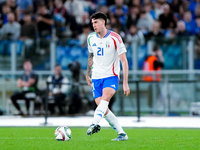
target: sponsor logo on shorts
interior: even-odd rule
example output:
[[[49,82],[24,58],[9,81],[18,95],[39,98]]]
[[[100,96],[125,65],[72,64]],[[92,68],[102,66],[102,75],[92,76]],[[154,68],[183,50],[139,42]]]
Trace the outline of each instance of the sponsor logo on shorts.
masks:
[[[115,88],[117,87],[113,84],[112,86],[111,84],[111,87]]]

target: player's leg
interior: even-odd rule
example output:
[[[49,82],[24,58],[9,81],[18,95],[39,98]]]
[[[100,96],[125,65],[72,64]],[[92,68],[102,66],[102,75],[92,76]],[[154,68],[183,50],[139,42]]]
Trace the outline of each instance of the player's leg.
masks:
[[[95,111],[93,121],[92,123],[94,124],[98,124],[100,121],[104,116],[104,115],[108,113],[108,105],[111,98],[115,93],[115,90],[111,88],[105,88],[103,89],[103,93],[102,97],[96,98],[95,101],[98,106],[97,107]]]
[[[100,121],[108,111],[108,105],[111,97],[115,94],[115,90],[111,88],[107,88],[103,90],[103,94],[104,92],[103,98],[101,97],[96,98],[95,101],[98,106],[97,107],[95,111],[93,120],[91,125],[87,131],[88,136],[89,135],[92,135],[94,133],[98,133],[101,128],[98,124]]]
[[[124,131],[120,124],[119,123],[117,118],[110,109],[107,114],[105,116],[106,121],[107,121],[112,128],[118,133],[118,137],[116,139],[112,139],[112,141],[121,141],[128,140],[128,136],[127,135]]]
[[[112,111],[108,109],[105,115],[105,118],[106,120],[110,125],[118,134],[119,135],[116,139],[112,139],[116,141],[128,140],[128,137],[122,128],[118,121],[116,117],[112,112]],[[116,92],[118,88],[119,82],[119,78],[117,77],[114,77],[110,78],[111,79],[105,81],[104,84],[103,94],[102,99],[104,99],[104,96],[107,96],[107,89],[112,88]],[[114,95],[113,93],[112,97]],[[111,97],[110,98],[111,100]]]
[[[102,94],[102,88],[101,79],[93,79],[92,82],[92,86],[93,98],[95,99],[95,103],[97,101],[100,101]],[[98,124],[94,124],[92,120],[92,123],[88,129],[86,133],[86,134],[90,136],[94,133],[95,133],[99,132],[101,128]],[[97,108],[96,109],[94,115],[93,121],[94,120]]]
[[[114,130],[118,133],[118,137],[117,138],[112,140],[113,141],[121,141],[128,140],[128,136],[127,135],[122,128],[118,121],[116,117],[108,108],[108,104],[106,105],[101,105],[103,101],[104,104],[104,100],[108,100],[106,101],[109,102],[111,98],[115,93],[115,90],[112,88],[110,88],[108,87],[103,89],[103,93],[102,97],[95,99],[95,101],[98,106],[95,112],[94,119],[98,119],[96,120],[92,120],[95,121],[99,120],[98,121],[97,123],[93,125],[93,127],[96,131],[100,126],[98,125],[99,121],[103,118],[100,116],[105,116],[106,121],[107,121]],[[103,107],[98,107],[101,106]],[[106,113],[103,113],[104,112]]]
[[[96,115],[96,111],[97,109],[96,107],[94,114],[93,120],[92,123],[88,129],[86,133],[87,133],[87,135],[91,136],[92,134],[97,133],[99,132],[101,128],[99,124],[94,124],[94,120]],[[97,105],[98,108],[98,105],[96,101],[99,101],[100,103],[101,97],[99,97],[95,99],[95,101]]]

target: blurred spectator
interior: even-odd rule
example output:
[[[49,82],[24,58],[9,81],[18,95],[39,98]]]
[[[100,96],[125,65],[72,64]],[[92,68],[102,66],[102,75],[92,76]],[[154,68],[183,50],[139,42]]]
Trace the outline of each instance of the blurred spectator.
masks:
[[[55,9],[54,4],[54,0],[48,0],[48,8],[47,6],[49,14],[53,17]]]
[[[188,9],[186,10],[189,10],[191,12],[193,20],[195,17],[195,11],[197,6],[199,2],[199,0],[189,0],[189,6],[187,7]],[[187,2],[187,1],[186,0],[186,2]]]
[[[114,27],[116,27],[120,30],[122,30],[122,25],[120,21],[119,22],[119,17],[115,15],[111,15],[113,16],[110,16],[110,21],[111,29]]]
[[[140,0],[130,0],[129,3],[128,7],[129,6],[135,6],[140,8],[141,6]]]
[[[184,1],[183,3],[183,0],[172,0],[171,4],[170,2],[170,7],[174,15],[176,22],[181,19],[182,19],[183,13],[187,10],[187,6],[186,8]]]
[[[130,14],[129,12],[127,22],[127,28],[130,28],[131,25],[134,24],[136,25],[140,16],[140,7],[138,6],[131,6],[133,7],[129,7]]]
[[[160,71],[163,66],[164,68],[164,59],[162,51],[160,48],[161,47],[157,44],[154,44],[153,51],[150,56],[147,57],[144,63],[143,67],[143,71],[144,75],[143,76],[143,80],[148,82],[157,81],[157,82],[161,81],[161,74],[158,72]],[[149,84],[149,88],[148,92],[149,90],[148,99],[148,105],[151,109],[153,105],[153,98],[152,94],[153,84]],[[156,74],[152,74],[153,71],[157,71]],[[157,87],[156,86],[156,91],[161,88]]]
[[[21,35],[20,39],[24,41],[25,49],[25,57],[28,58],[34,55],[32,54],[35,54],[35,46],[34,46],[36,38],[37,33],[36,26],[32,21],[31,14],[25,14],[24,17],[24,24],[22,26],[21,31]]]
[[[151,3],[155,0],[143,0],[143,7],[147,4]]]
[[[64,3],[64,7],[66,8],[69,15],[70,29],[72,32],[72,38],[77,38],[78,34],[82,33],[81,32],[81,27],[83,23],[83,18],[84,10],[83,3],[82,1],[72,0],[68,0]]]
[[[84,11],[88,12],[90,15],[96,12],[98,8],[96,1],[97,0],[85,0],[84,7]]]
[[[191,34],[195,34],[196,23],[195,20],[192,19],[192,15],[190,11],[186,11],[185,13],[184,11],[184,15],[183,20],[185,24],[186,31],[187,31]]]
[[[8,13],[12,12],[11,11],[10,7],[7,5],[3,5],[2,8],[2,12],[0,16],[0,27],[2,27],[2,25],[7,23],[8,21]]]
[[[40,39],[39,42],[39,49],[37,50],[38,54],[43,55],[48,52],[50,48],[50,44],[49,40],[56,35],[52,31],[53,25],[54,25],[54,21],[51,16],[48,12],[48,10],[46,6],[45,5],[41,5],[39,6],[38,7],[38,11],[35,17],[36,21],[36,25],[38,30],[38,35]],[[53,37],[52,34],[52,32],[53,33]]]
[[[27,115],[29,115],[30,100],[35,97],[35,92],[37,92],[37,88],[38,76],[33,72],[32,67],[32,63],[29,61],[25,61],[23,65],[25,73],[18,79],[17,84],[18,87],[22,89],[21,90],[20,92],[15,92],[11,97],[12,102],[19,112],[16,114],[13,115],[24,115],[24,114],[21,109],[18,103],[16,102],[19,100],[25,100],[26,102]]]
[[[197,17],[195,20],[196,22],[195,35],[199,36],[200,34],[199,35],[200,27],[200,17]]]
[[[186,37],[190,36],[190,33],[187,31],[186,30],[185,23],[181,20],[177,22],[177,24],[176,33],[177,37]]]
[[[161,28],[167,30],[167,29],[171,29],[176,27],[176,23],[174,19],[174,17],[170,10],[170,8],[168,4],[164,4],[163,7],[163,13],[159,16],[159,20],[161,23]]]
[[[31,0],[16,0],[17,6],[18,6],[16,12],[17,16],[17,20],[20,21],[23,19],[25,13],[29,13],[32,14],[33,12],[33,1]]]
[[[154,7],[155,15],[155,19],[158,19],[161,14],[163,13],[162,4],[159,0],[157,0],[155,3],[155,9]]]
[[[140,30],[139,31],[135,25],[131,25],[129,29],[129,32],[126,37],[126,42],[129,44],[133,43],[131,42],[136,42],[140,45],[143,45],[145,42],[144,36],[142,32]]]
[[[154,20],[150,14],[147,14],[145,10],[142,10],[140,16],[140,17],[137,23],[137,28],[141,30],[143,33],[144,34],[146,34],[151,30],[152,26],[153,22],[154,24]]]
[[[172,1],[170,0],[158,0],[163,4],[168,3],[168,1]]]
[[[83,20],[82,24],[84,25],[85,24],[90,24],[91,23],[89,17],[89,13],[88,12],[84,12],[82,16],[82,22]]]
[[[128,10],[128,6],[122,3],[125,1],[121,0],[115,0],[115,5],[113,5],[110,7],[110,11],[111,15],[117,15],[115,16],[119,17],[120,22],[124,28],[125,28],[127,20]]]
[[[200,17],[197,17],[196,20],[197,24],[196,33],[196,37],[197,37],[194,47],[194,59],[197,60],[195,59],[200,59]]]
[[[54,75],[51,75],[47,78],[47,82],[50,83],[49,86],[48,100],[52,100],[51,99],[56,103],[53,103],[53,105],[49,105],[49,109],[52,115],[53,114],[55,113],[55,108],[53,107],[57,106],[59,110],[59,114],[62,115],[65,113],[62,107],[62,103],[65,99],[67,93],[69,89],[69,85],[66,83],[70,83],[69,82],[68,78],[64,77],[63,77],[62,73],[62,69],[60,65],[56,65],[54,68]],[[45,98],[43,98],[43,102],[45,102]]]
[[[89,24],[85,24],[84,26],[83,24],[82,31],[83,31],[79,36],[78,38],[80,42],[81,47],[86,48],[87,46],[87,38],[90,33],[91,33],[91,29]]]
[[[100,5],[99,11],[102,12],[107,15],[107,18],[110,19],[109,9],[108,6],[104,5],[102,5],[101,7]]]
[[[107,3],[108,6],[114,5],[115,4],[115,0],[108,0]]]
[[[147,57],[144,63],[143,69],[144,73],[143,80],[146,81],[159,81],[161,80],[161,76],[158,72],[156,75],[150,73],[153,71],[157,70],[157,71],[161,70],[161,69],[164,65],[164,59],[162,51],[160,48],[161,47],[157,44],[155,44],[153,48],[153,51],[151,55]]]
[[[0,12],[2,12],[2,6],[7,5],[9,8],[10,6],[11,12],[15,13],[16,11],[17,6],[16,1],[17,0],[5,0],[5,2],[1,3],[0,6]]]
[[[49,9],[50,6],[49,5],[49,4],[53,4],[54,6],[54,0],[32,0],[33,2],[33,13],[35,14],[38,10],[38,6],[43,5],[48,6],[47,8]],[[54,9],[53,10],[54,12]]]
[[[198,4],[195,10],[195,18],[200,17],[200,4]]]
[[[176,34],[175,29],[172,29],[171,31],[170,38],[172,39],[176,38]]]
[[[75,18],[77,24],[81,24],[82,22],[82,15],[84,14],[84,10],[83,3],[81,1],[75,0],[68,0],[64,3],[64,7],[68,10],[67,11],[71,17]]]
[[[36,25],[32,22],[32,18],[30,13],[29,15],[28,13],[24,15],[24,24],[22,26],[21,31],[21,35],[20,39],[23,40],[28,40],[26,39],[35,40],[36,38],[37,31],[36,29]]]
[[[175,13],[177,15],[183,14],[182,13],[184,8],[183,7],[183,1],[181,0],[172,0],[170,4],[170,7],[174,14]]]
[[[4,39],[9,40],[18,40],[20,36],[21,26],[18,22],[15,21],[15,16],[12,12],[8,14],[8,23],[4,24],[0,30],[1,35],[1,39],[6,40]]]
[[[64,36],[64,32],[66,31],[66,24],[68,20],[69,22],[69,17],[67,13],[67,11],[63,4],[62,0],[55,0],[54,18],[55,23],[56,35],[59,39],[60,38]]]
[[[144,8],[144,9],[146,12],[146,13],[151,15],[154,20],[156,18],[155,13],[155,12],[152,8],[152,3],[145,3]]]
[[[155,37],[156,38],[160,38],[164,37],[164,34],[161,32],[160,23],[159,21],[155,21],[152,26],[152,28],[150,32],[145,36],[148,38]]]
[[[107,5],[107,0],[93,0],[97,5],[99,7],[103,5]]]
[[[48,12],[48,11],[45,5],[40,5],[38,8],[38,14],[36,14],[36,19],[38,31],[39,32],[39,36],[42,38],[50,38],[52,33],[52,26],[54,23],[54,22],[49,13]]]

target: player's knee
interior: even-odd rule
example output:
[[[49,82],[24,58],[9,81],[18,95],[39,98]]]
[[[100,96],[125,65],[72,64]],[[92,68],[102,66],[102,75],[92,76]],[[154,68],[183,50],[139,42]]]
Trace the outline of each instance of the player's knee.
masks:
[[[109,102],[112,97],[114,94],[115,93],[106,93],[108,94],[103,94],[102,98],[101,99]]]
[[[110,102],[111,96],[110,95],[106,95],[101,97],[103,98],[100,100],[104,100]]]

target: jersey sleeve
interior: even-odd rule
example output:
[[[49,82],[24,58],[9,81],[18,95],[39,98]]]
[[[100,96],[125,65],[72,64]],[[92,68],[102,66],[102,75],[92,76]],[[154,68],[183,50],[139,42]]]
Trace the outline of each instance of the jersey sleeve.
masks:
[[[126,52],[127,52],[126,48],[123,42],[123,40],[120,44],[120,42],[117,42],[117,51],[118,55],[120,55]],[[120,38],[121,38],[121,37],[120,36]]]
[[[124,44],[120,35],[114,32],[111,32],[111,35],[114,42],[115,47],[117,51],[118,55],[120,55],[126,52],[127,52],[126,48]]]
[[[88,49],[89,53],[93,53],[93,51],[91,45],[91,40],[92,36],[89,35],[87,39],[87,41]]]

